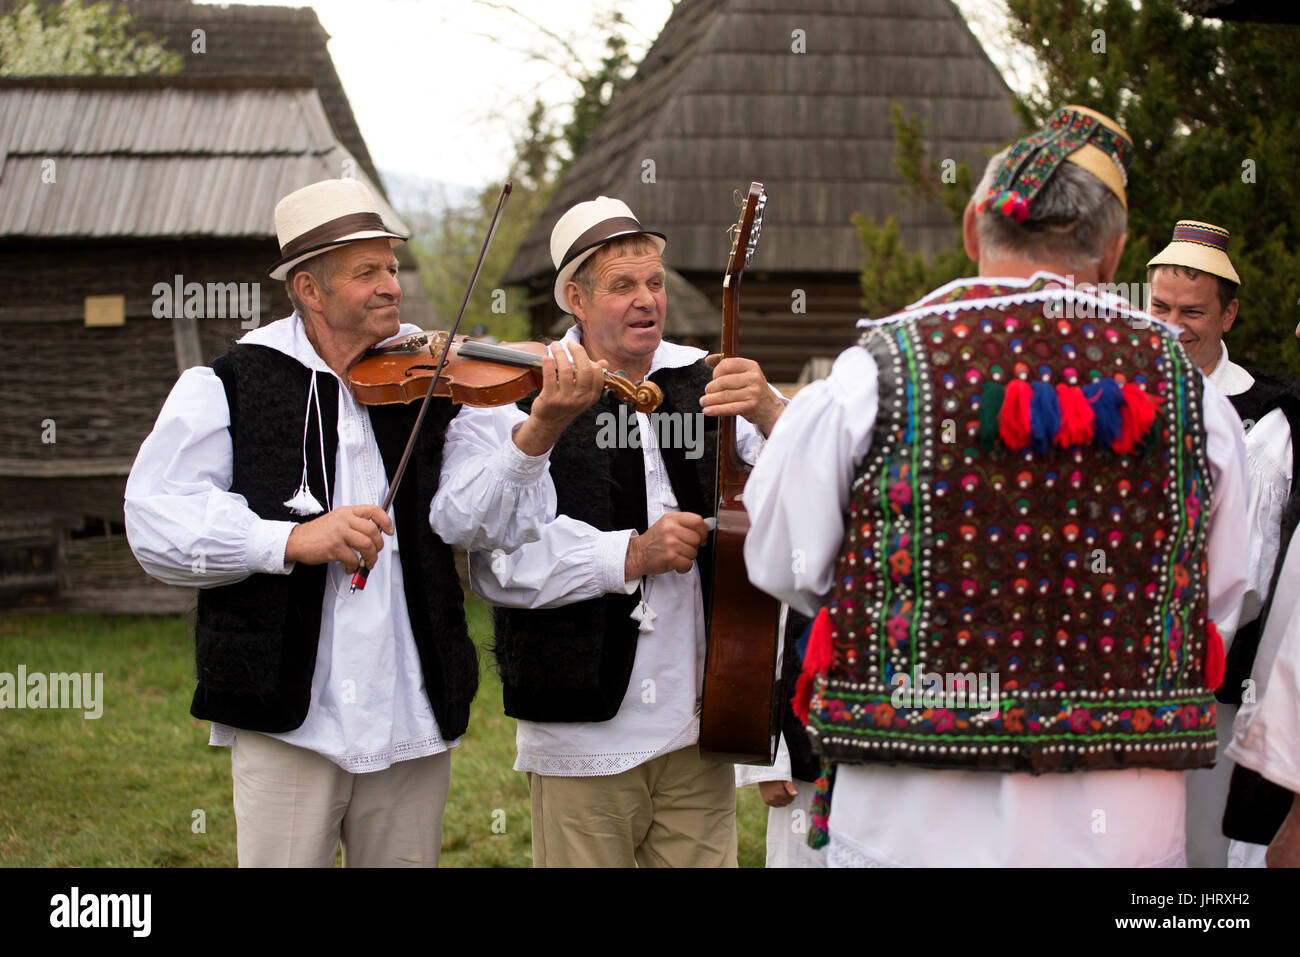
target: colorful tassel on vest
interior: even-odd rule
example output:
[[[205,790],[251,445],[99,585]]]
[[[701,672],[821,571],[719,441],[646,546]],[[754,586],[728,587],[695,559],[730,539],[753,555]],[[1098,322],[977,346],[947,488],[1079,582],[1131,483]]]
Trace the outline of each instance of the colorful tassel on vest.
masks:
[[[1216,625],[1211,619],[1207,624],[1207,636],[1205,656],[1205,679],[1206,687],[1212,690],[1216,690],[1223,684],[1226,665],[1226,658],[1223,640],[1217,629]]]
[[[792,710],[801,723],[807,724],[812,693],[816,678],[826,673],[832,662],[832,651],[831,628],[827,610],[823,607],[818,613],[812,625],[800,675],[797,680],[794,694],[791,700]]]

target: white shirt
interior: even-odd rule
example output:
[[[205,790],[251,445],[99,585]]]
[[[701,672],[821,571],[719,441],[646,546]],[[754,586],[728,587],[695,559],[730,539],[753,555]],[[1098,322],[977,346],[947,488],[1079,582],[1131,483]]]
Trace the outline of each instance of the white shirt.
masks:
[[[654,613],[653,631],[639,634],[630,681],[617,715],[609,721],[558,723],[518,720],[516,770],[556,776],[591,776],[616,774],[698,741],[698,700],[702,685],[705,650],[704,612],[698,565],[685,575],[674,572],[648,576],[642,598]],[[624,580],[625,556],[632,529],[603,532],[583,522],[556,514],[554,487],[548,471],[544,480],[549,508],[540,540],[511,551],[473,551],[469,557],[473,590],[492,604],[518,608],[548,608],[566,605],[611,593],[632,594],[641,582]],[[633,412],[637,421],[645,466],[647,519],[650,526],[669,511],[679,510],[648,415]],[[703,350],[661,341],[649,370],[689,366],[706,354]],[[516,406],[490,409],[494,439],[483,443],[484,449],[508,434],[525,416]],[[747,420],[737,419],[737,448],[741,457],[752,464],[764,442],[760,434]],[[580,342],[577,326],[571,328],[562,341]],[[460,466],[467,474],[475,470],[468,458]],[[453,422],[449,434],[460,429],[460,419]]]
[[[1040,775],[959,770],[936,770],[878,764],[840,764],[837,771],[829,821],[831,866],[1010,866],[1014,865],[1135,866],[1178,865],[1184,863],[1185,772],[1142,769]],[[829,378],[806,385],[786,409],[747,485],[745,497],[752,524],[744,551],[751,582],[811,615],[830,590],[834,564],[844,536],[844,515],[857,465],[867,454],[878,408],[876,364],[867,350],[854,346],[837,357]],[[1245,583],[1246,544],[1240,535],[1247,504],[1245,458],[1239,421],[1227,400],[1213,389],[1204,389],[1204,415],[1214,490],[1209,519],[1209,613],[1227,642],[1234,630]]]
[[[1228,757],[1294,793],[1300,793],[1300,534],[1292,538],[1279,581],[1277,595],[1264,629],[1252,674],[1255,701],[1244,700],[1238,710],[1233,739],[1227,750]]]
[[[283,558],[293,522],[263,520],[251,510],[243,496],[230,492],[233,463],[228,404],[222,383],[209,367],[194,367],[181,374],[137,456],[125,489],[126,530],[134,554],[148,573],[169,584],[204,588],[235,583],[254,573],[289,574],[294,567]],[[459,743],[444,741],[425,694],[422,671],[406,609],[399,543],[396,534],[386,539],[365,589],[349,595],[350,576],[339,562],[329,563],[310,703],[305,722],[296,730],[271,736],[322,755],[350,772],[379,771],[398,761],[440,753]],[[497,535],[512,545],[537,529],[526,517],[539,517],[545,505],[539,481],[545,460],[526,457],[508,439],[494,456],[483,456],[484,472],[476,477],[488,527],[479,535]],[[388,477],[366,412],[343,383],[339,390],[334,486],[322,508],[381,503],[388,490]],[[333,373],[312,347],[297,314],[247,333],[240,341],[275,348],[316,372]],[[230,745],[235,729],[213,722],[210,744]],[[449,481],[431,504],[435,518],[444,499],[463,493],[463,488]],[[448,441],[443,467],[461,451]],[[435,520],[434,531],[456,544]],[[398,334],[420,331],[408,323]],[[308,446],[306,455],[321,454]]]
[[[1241,615],[1241,625],[1257,619],[1268,596],[1271,579],[1280,548],[1282,516],[1289,497],[1292,479],[1292,439],[1289,422],[1281,409],[1273,409],[1255,422],[1244,422],[1246,430],[1245,444],[1248,462],[1250,495],[1248,536],[1250,543],[1248,587]],[[1220,359],[1206,380],[1227,397],[1247,392],[1254,384],[1254,377],[1245,369],[1230,361],[1226,344],[1221,341]]]

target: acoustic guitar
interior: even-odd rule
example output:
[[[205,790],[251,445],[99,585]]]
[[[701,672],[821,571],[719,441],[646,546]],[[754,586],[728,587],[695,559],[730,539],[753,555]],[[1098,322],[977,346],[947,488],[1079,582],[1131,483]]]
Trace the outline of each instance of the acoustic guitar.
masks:
[[[702,753],[734,763],[771,765],[775,758],[780,727],[779,664],[781,653],[778,631],[779,603],[749,583],[742,550],[750,522],[743,503],[743,491],[750,469],[735,452],[736,417],[724,415],[718,424],[717,505],[713,547],[712,587],[707,622],[707,649],[699,745]],[[739,355],[739,289],[744,267],[754,256],[767,197],[761,183],[753,182],[736,225],[727,270],[723,280],[724,300],[721,351],[725,358]]]

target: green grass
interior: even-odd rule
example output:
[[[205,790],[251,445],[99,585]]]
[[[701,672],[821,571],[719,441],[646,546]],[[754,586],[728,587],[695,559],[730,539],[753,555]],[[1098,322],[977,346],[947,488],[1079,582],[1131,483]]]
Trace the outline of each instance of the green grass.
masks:
[[[208,724],[188,715],[193,689],[192,630],[182,617],[130,617],[31,615],[0,619],[0,672],[15,673],[20,663],[31,673],[103,672],[103,716],[93,720],[74,710],[0,710],[0,866],[235,866],[236,858],[229,750],[208,747]],[[513,771],[515,722],[502,714],[500,685],[488,657],[481,654],[482,685],[473,705],[469,729],[453,753],[451,786],[444,821],[442,867],[531,866],[528,796],[525,776]],[[738,804],[740,866],[763,866],[766,811],[753,788],[740,792]],[[482,650],[491,634],[487,607],[472,597],[468,606],[471,631]],[[203,831],[195,831],[196,811],[202,811]],[[494,832],[494,823],[504,819],[504,833]]]

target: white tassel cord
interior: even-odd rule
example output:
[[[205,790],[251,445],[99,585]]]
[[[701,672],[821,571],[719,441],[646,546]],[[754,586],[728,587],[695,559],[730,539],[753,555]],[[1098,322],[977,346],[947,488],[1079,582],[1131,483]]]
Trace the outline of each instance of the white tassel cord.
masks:
[[[638,622],[638,632],[642,634],[650,633],[655,630],[652,623],[658,616],[649,606],[645,598],[648,585],[648,579],[643,575],[641,587],[642,599],[634,608],[629,617]]]
[[[312,493],[309,486],[307,470],[306,443],[313,403],[315,404],[320,442],[322,475],[326,477],[323,437],[323,427],[316,390],[315,373],[311,377],[305,412],[302,442],[303,469],[300,485],[294,495],[282,504],[293,513],[300,516],[318,515],[325,510]],[[326,493],[329,499],[328,479]]]

